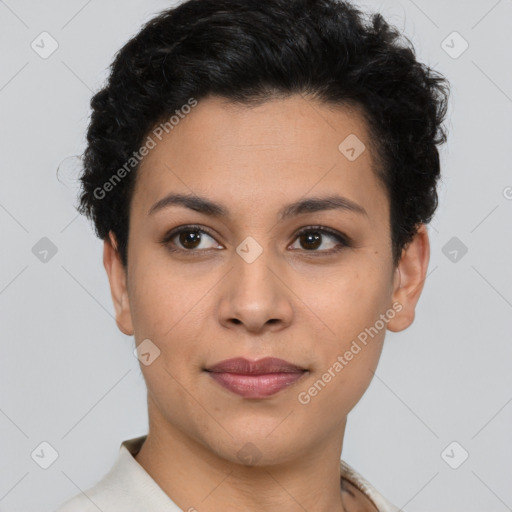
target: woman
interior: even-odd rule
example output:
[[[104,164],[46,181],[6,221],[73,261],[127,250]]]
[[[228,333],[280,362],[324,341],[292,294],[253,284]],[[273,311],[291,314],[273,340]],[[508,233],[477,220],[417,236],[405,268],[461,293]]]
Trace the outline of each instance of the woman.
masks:
[[[426,227],[437,206],[436,185],[440,171],[437,145],[447,140],[441,125],[447,110],[448,86],[444,78],[416,61],[412,46],[400,44],[400,34],[376,14],[368,20],[352,4],[330,0],[189,0],[151,20],[117,53],[107,85],[93,97],[79,212],[90,216],[104,244],[104,260],[120,331],[134,338],[148,392],[149,434],[123,442],[115,466],[93,487],[69,500],[58,511],[284,511],[394,511],[399,510],[341,458],[347,415],[367,390],[377,366],[386,331],[402,331],[412,324],[429,263],[429,241]]]

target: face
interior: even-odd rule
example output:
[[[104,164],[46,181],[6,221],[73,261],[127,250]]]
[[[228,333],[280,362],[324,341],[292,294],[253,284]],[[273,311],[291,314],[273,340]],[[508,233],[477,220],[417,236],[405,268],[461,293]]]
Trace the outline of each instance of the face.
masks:
[[[141,344],[145,340],[148,365],[140,364],[148,389],[151,425],[184,433],[226,460],[239,461],[239,451],[252,442],[262,462],[287,460],[325,442],[334,443],[342,433],[346,417],[368,387],[378,363],[386,330],[403,330],[413,321],[414,311],[428,264],[428,239],[423,226],[397,268],[393,267],[387,193],[375,175],[369,135],[358,111],[330,107],[297,95],[285,99],[273,100],[256,107],[237,106],[214,96],[199,102],[186,117],[158,142],[141,164],[131,205],[127,273],[109,241],[105,242],[105,265],[109,275],[119,328]],[[235,356],[253,360],[269,357],[280,358],[304,370],[288,381],[284,375],[279,391],[240,394],[225,387],[205,369]],[[189,203],[168,197],[179,194],[196,200]]]

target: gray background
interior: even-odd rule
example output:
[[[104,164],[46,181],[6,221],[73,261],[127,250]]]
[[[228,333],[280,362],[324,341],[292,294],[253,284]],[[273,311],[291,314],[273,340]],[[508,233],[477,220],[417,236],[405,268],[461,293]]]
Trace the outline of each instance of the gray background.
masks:
[[[94,237],[91,225],[74,210],[78,164],[72,156],[83,152],[91,94],[101,86],[114,53],[153,15],[172,3],[168,1],[114,0],[23,1],[0,1],[0,130],[1,158],[0,216],[1,234],[0,300],[2,347],[0,362],[0,511],[50,511],[67,498],[95,483],[112,465],[122,440],[146,433],[147,419],[144,383],[133,351],[133,339],[118,332],[102,258],[102,243]],[[379,10],[412,39],[420,59],[446,75],[453,86],[448,120],[449,142],[441,151],[443,178],[440,188],[440,207],[430,227],[431,257],[428,277],[413,326],[401,333],[388,333],[380,365],[369,390],[350,415],[342,456],[391,501],[409,512],[512,511],[512,342],[512,288],[511,261],[512,179],[511,164],[512,126],[512,0],[358,2],[363,9]],[[58,452],[58,459],[47,469],[42,469],[30,455],[45,440]],[[46,30],[60,45],[53,54],[44,60],[30,46]],[[44,262],[32,250],[46,236],[58,250]],[[446,38],[456,30],[470,45],[457,59],[445,52],[446,43],[458,52],[461,41]],[[453,262],[451,243],[467,246],[468,252]],[[441,454],[452,441],[460,443],[443,458]],[[470,457],[456,469],[449,467],[460,463],[464,449]],[[59,164],[62,183],[55,176]]]

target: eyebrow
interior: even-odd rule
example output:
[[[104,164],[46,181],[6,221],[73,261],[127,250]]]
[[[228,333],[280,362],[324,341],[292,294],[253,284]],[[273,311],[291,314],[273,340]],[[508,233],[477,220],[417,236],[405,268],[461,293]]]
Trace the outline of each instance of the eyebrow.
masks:
[[[331,195],[324,197],[312,197],[300,200],[285,206],[279,212],[278,217],[281,221],[294,216],[306,213],[312,213],[327,210],[342,210],[356,213],[361,215],[368,216],[367,212],[362,206],[347,198],[337,195]],[[158,201],[148,210],[148,215],[152,215],[158,211],[173,206],[181,206],[212,217],[230,217],[229,210],[220,204],[214,202],[206,198],[195,195],[177,194],[171,193]]]

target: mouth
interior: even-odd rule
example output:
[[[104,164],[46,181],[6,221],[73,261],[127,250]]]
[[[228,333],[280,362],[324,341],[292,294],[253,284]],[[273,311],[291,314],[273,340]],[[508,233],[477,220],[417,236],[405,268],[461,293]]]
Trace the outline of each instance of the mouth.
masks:
[[[255,361],[248,360],[244,358],[235,358],[226,360],[204,369],[216,382],[226,389],[245,398],[264,398],[275,394],[291,385],[308,373],[307,369],[300,367],[282,359],[268,357]]]

